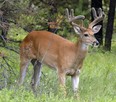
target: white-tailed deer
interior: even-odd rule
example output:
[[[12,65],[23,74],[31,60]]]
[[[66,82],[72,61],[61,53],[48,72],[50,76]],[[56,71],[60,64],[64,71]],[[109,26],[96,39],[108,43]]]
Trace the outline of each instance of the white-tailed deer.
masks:
[[[76,92],[78,88],[79,81],[79,77],[80,71],[82,67],[83,63],[83,61],[85,58],[88,50],[88,46],[90,45],[95,47],[99,45],[99,44],[94,35],[96,33],[100,30],[101,26],[102,25],[95,25],[99,22],[103,20],[103,13],[101,9],[99,9],[99,13],[98,17],[94,8],[92,9],[94,17],[94,21],[89,24],[88,28],[82,27],[84,26],[79,26],[78,24],[74,23],[75,20],[80,19],[84,19],[84,16],[74,16],[73,10],[69,13],[68,9],[66,9],[68,21],[72,24],[73,27],[75,32],[79,35],[79,40],[75,43],[72,42],[68,40],[50,32],[46,31],[33,31],[27,35],[23,41],[22,42],[20,48],[20,76],[19,85],[21,85],[23,83],[25,75],[26,75],[26,71],[28,67],[29,62],[33,62],[32,63],[34,66],[34,73],[32,79],[32,87],[35,89],[37,86],[39,82],[41,73],[41,67],[42,63],[43,63],[55,69],[56,69],[57,73],[58,73],[59,83],[63,86],[65,86],[65,79],[66,75],[68,75],[72,77],[72,81],[73,87],[74,92]]]

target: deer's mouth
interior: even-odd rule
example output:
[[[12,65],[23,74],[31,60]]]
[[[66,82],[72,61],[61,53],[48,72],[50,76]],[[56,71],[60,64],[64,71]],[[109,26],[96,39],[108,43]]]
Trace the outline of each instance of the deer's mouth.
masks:
[[[99,46],[99,42],[98,41],[94,41],[92,44],[93,47],[98,47]]]

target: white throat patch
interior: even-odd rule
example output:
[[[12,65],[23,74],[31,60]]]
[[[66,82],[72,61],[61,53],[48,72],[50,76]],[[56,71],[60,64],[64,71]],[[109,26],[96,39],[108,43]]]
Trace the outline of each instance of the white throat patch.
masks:
[[[88,50],[88,45],[84,43],[82,45],[82,50]]]

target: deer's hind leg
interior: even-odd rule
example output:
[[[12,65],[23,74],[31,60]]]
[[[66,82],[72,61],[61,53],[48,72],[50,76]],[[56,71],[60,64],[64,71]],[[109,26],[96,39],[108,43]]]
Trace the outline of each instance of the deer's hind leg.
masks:
[[[34,59],[32,59],[31,62],[33,65],[34,72],[32,77],[31,84],[33,90],[35,93],[35,91],[37,87],[40,82],[41,73],[42,65],[38,60]]]

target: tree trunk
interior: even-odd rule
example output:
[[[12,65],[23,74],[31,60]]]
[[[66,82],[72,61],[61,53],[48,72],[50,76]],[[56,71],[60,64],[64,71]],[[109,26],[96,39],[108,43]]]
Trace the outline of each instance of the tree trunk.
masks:
[[[113,31],[113,26],[115,13],[116,1],[116,0],[110,0],[109,9],[108,15],[108,19],[106,31],[105,40],[105,46],[104,46],[106,51],[110,51],[111,49],[111,43]]]
[[[100,45],[103,45],[103,33],[102,32],[103,28],[102,30],[103,26],[103,21],[102,21],[98,23],[98,25],[102,25],[102,27],[99,32],[95,34],[96,39],[99,41]],[[97,12],[99,8],[102,8],[102,0],[91,0],[91,9],[93,6],[96,10]],[[91,15],[92,19],[93,22],[93,15]]]

